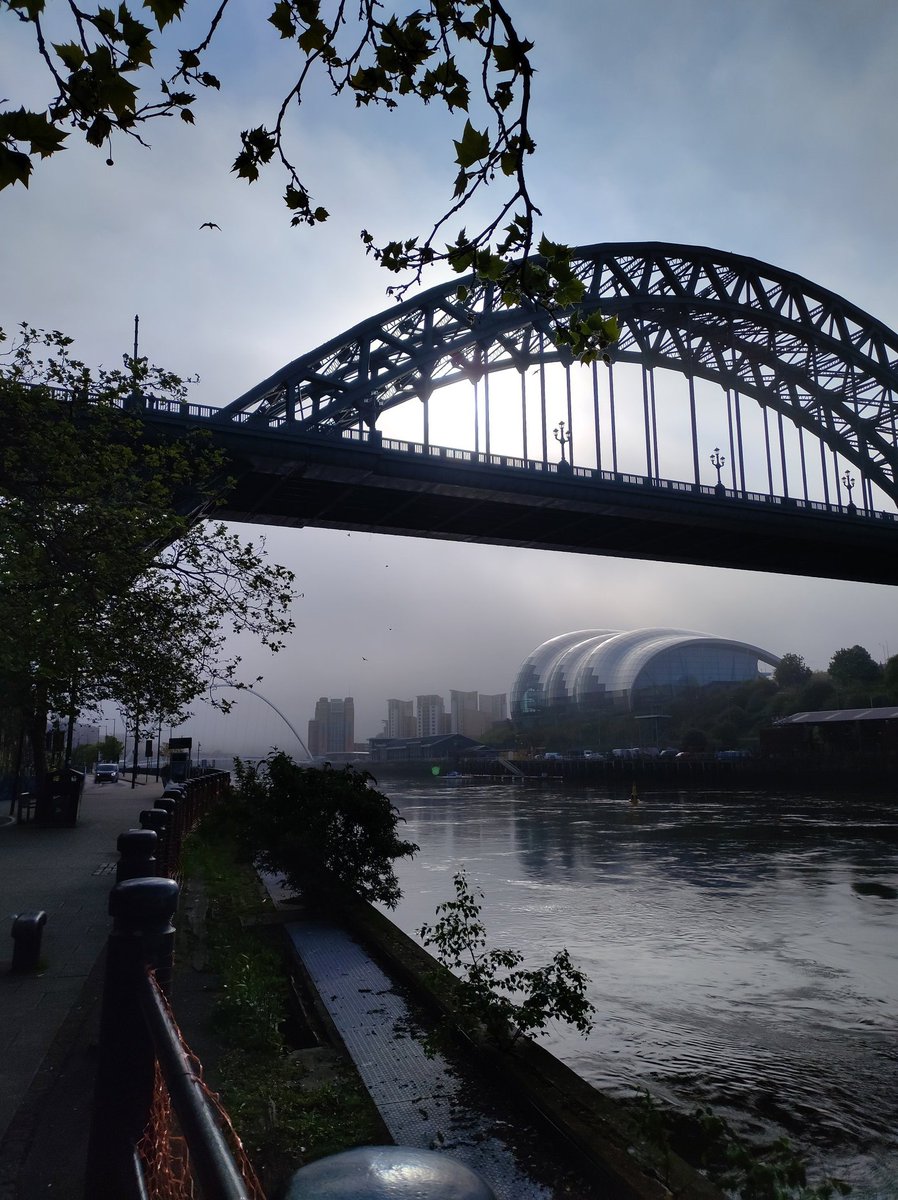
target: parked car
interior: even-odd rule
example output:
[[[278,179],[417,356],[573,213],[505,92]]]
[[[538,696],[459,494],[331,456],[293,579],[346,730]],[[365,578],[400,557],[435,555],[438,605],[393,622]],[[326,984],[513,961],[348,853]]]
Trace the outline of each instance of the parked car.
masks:
[[[116,782],[119,777],[119,769],[118,764],[110,763],[98,763],[95,770],[94,780],[96,783],[111,782]]]

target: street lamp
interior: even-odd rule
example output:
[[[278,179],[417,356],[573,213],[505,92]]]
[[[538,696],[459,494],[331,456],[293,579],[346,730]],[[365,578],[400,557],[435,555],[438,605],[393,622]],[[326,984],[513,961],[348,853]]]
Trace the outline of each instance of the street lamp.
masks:
[[[715,490],[721,493],[724,489],[721,478],[721,471],[724,466],[726,461],[725,456],[721,455],[719,447],[715,447],[713,454],[710,457],[711,464],[715,467],[717,474],[717,481]]]
[[[841,480],[848,493],[848,502],[847,506],[849,511],[856,511],[856,508],[852,501],[852,491],[856,481],[850,474],[847,468]]]
[[[571,439],[571,433],[569,429],[566,434],[563,420],[561,420],[554,430],[554,436],[561,446],[561,461],[558,468],[565,468],[570,466],[565,457],[565,444],[570,445]]]

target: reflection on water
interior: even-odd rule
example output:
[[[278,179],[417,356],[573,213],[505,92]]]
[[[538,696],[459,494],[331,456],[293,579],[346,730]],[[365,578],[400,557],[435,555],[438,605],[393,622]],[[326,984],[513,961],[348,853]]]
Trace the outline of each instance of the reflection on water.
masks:
[[[624,790],[499,785],[446,789],[438,782],[412,786],[381,782],[408,823],[403,832],[422,847],[414,861],[397,864],[404,897],[393,919],[412,933],[452,894],[452,875],[461,865],[484,893],[484,919],[494,944],[513,945],[539,966],[564,944],[589,976],[599,1019],[589,1039],[557,1027],[544,1040],[547,1047],[600,1087],[620,1094],[644,1087],[686,1106],[707,1102],[748,1134],[788,1134],[821,1168],[849,1179],[861,1200],[898,1198],[898,938],[898,812],[887,798],[784,796],[755,792],[643,790],[635,807]]]

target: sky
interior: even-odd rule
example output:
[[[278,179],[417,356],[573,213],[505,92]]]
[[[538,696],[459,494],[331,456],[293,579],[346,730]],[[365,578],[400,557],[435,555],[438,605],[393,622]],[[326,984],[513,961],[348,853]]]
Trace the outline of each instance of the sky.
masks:
[[[747,255],[796,272],[898,328],[895,196],[898,192],[898,8],[870,0],[634,0],[630,2],[509,0],[518,28],[535,43],[531,189],[550,237],[574,246],[628,240],[678,242]],[[159,122],[146,133],[151,150],[121,139],[108,154],[77,144],[37,167],[32,184],[0,191],[0,325],[9,332],[20,322],[69,333],[82,360],[116,366],[132,344],[134,314],[140,315],[140,352],[170,370],[201,377],[191,396],[201,403],[225,404],[294,358],[391,305],[385,274],[364,256],[358,233],[365,226],[381,240],[429,229],[448,201],[453,177],[451,141],[463,123],[418,106],[392,114],[357,112],[350,102],[314,94],[295,117],[292,137],[315,199],[332,213],[326,226],[293,231],[281,201],[281,177],[249,187],[229,173],[241,130],[269,120],[293,61],[252,3],[235,5],[208,66],[223,78],[223,92],[203,95],[192,130],[178,121]],[[318,696],[354,696],[357,740],[380,733],[388,699],[459,690],[509,692],[520,663],[545,639],[579,628],[676,627],[749,642],[777,654],[800,653],[811,667],[825,669],[835,649],[860,643],[879,661],[898,652],[895,593],[884,586],[312,529],[237,527],[245,537],[265,537],[271,557],[297,572],[296,633],[276,658],[240,645],[266,703],[239,696],[235,717],[223,724],[203,705],[182,730],[216,749],[263,753],[271,744],[294,753],[295,739],[272,705],[304,736]],[[44,107],[51,92],[22,26],[5,11],[0,18],[2,95],[27,106]]]

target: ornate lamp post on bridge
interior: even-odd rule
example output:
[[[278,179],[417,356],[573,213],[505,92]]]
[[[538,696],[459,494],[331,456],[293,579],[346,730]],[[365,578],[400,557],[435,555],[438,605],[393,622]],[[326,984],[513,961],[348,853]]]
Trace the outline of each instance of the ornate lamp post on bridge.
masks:
[[[717,474],[717,482],[715,486],[715,491],[719,494],[723,494],[725,489],[721,479],[721,471],[726,461],[725,456],[721,455],[719,447],[715,447],[713,453],[710,457],[711,464],[715,467]]]
[[[572,468],[572,464],[567,461],[565,457],[565,444],[570,445],[571,439],[571,433],[569,429],[565,434],[564,422],[562,419],[554,430],[554,435],[561,447],[561,459],[558,465],[558,470],[564,472],[569,472]]]
[[[852,500],[852,491],[856,481],[850,474],[847,467],[843,476],[842,475],[841,481],[845,487],[848,493],[848,501],[847,506],[849,513],[855,514],[857,510]]]

